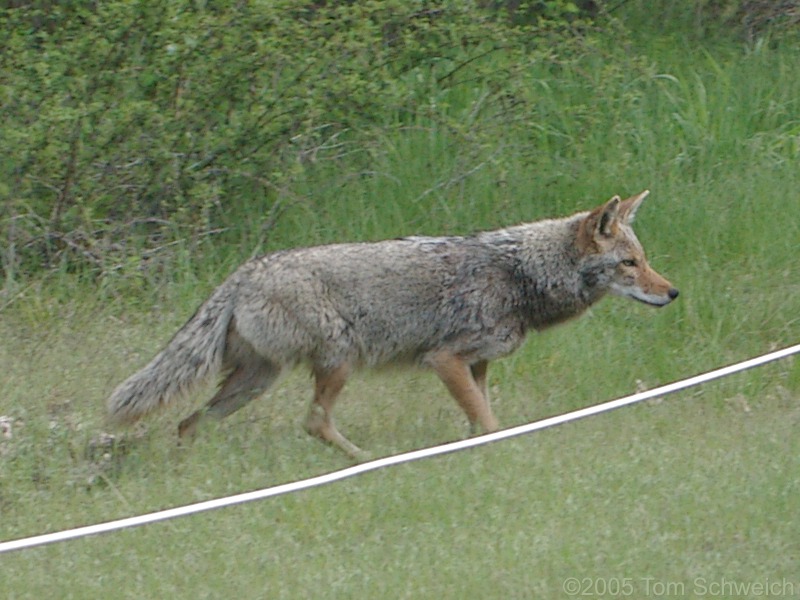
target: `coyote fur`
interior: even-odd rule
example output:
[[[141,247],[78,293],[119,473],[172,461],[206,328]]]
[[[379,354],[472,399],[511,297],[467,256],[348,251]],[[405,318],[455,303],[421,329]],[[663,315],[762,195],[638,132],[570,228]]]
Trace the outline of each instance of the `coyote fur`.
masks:
[[[578,316],[607,293],[628,297],[656,307],[666,305],[678,296],[678,289],[651,268],[630,225],[648,190],[623,201],[617,195],[595,209],[559,219],[544,220],[462,237],[412,237],[368,243],[346,243],[279,251],[248,260],[223,282],[151,362],[116,388],[108,400],[109,413],[115,422],[131,422],[189,391],[201,381],[220,377],[221,386],[205,407],[180,422],[179,435],[191,435],[203,417],[224,418],[264,393],[286,369],[302,361],[309,365],[315,380],[315,393],[305,424],[306,431],[357,457],[362,451],[338,432],[331,417],[334,404],[352,369],[391,363],[410,363],[433,369],[471,422],[488,433],[499,428],[487,395],[487,368],[489,361],[510,354],[522,344],[528,330],[540,330]]]

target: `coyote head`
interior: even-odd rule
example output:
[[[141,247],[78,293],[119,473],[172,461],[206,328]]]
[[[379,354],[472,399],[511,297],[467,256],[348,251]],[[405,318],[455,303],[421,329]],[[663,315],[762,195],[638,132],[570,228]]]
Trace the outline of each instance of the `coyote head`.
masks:
[[[627,297],[655,306],[664,306],[676,298],[679,292],[671,283],[651,268],[646,259],[644,251],[631,226],[637,210],[650,191],[646,190],[623,201],[618,195],[589,213],[581,224],[579,232],[578,245],[583,257],[582,273],[586,284],[616,295]]]

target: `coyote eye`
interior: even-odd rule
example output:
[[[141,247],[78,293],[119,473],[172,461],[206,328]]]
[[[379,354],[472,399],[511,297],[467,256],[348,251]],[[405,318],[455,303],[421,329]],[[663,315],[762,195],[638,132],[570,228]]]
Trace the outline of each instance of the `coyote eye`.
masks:
[[[633,259],[626,259],[621,261],[623,265],[628,267],[632,267],[636,266],[636,261]]]

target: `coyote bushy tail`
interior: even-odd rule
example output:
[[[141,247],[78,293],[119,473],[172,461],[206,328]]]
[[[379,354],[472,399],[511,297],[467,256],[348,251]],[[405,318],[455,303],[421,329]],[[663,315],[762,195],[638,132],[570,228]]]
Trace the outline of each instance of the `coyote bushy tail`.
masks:
[[[174,336],[164,349],[157,354],[150,363],[119,385],[112,393],[108,400],[108,409],[111,421],[118,423],[130,423],[187,393],[205,380],[218,374],[221,369],[225,348],[226,335],[234,305],[229,288],[219,287]]]

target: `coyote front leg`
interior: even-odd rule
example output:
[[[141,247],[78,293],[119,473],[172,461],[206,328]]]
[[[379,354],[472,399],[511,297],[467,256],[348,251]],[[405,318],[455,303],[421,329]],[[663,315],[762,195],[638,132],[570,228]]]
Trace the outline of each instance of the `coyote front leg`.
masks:
[[[430,364],[467,416],[473,431],[478,423],[485,432],[496,431],[499,427],[496,419],[491,410],[488,399],[486,379],[488,362],[480,361],[471,365],[458,356],[446,351],[442,351],[430,358]]]

